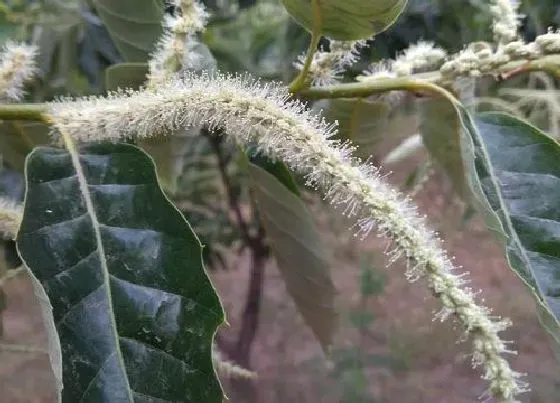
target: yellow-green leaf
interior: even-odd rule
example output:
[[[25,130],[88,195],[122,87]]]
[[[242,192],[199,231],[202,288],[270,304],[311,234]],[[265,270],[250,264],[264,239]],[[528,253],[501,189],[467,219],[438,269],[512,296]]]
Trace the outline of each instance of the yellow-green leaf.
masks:
[[[337,40],[358,40],[368,38],[385,30],[392,25],[405,8],[408,0],[318,0],[322,30],[321,34]],[[287,10],[297,22],[308,30],[312,32],[312,0],[282,0]]]

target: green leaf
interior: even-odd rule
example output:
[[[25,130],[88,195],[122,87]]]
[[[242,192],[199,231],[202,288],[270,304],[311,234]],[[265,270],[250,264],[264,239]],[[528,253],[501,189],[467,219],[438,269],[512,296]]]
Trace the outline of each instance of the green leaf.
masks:
[[[221,69],[231,71],[247,71],[260,77],[281,79],[286,69],[286,61],[292,59],[287,55],[288,51],[293,49],[293,44],[288,42],[287,33],[289,24],[291,20],[282,5],[269,2],[260,2],[239,12],[234,19],[221,23],[215,23],[210,25],[204,35],[204,41],[218,60]]]
[[[445,99],[424,99],[420,101],[420,133],[423,139],[423,143],[434,161],[442,168],[452,181],[454,191],[464,200],[467,196],[467,187],[465,174],[461,154],[461,131],[462,127],[455,106]]]
[[[301,193],[290,171],[284,163],[280,161],[273,161],[259,153],[252,153],[253,149],[247,152],[251,163],[260,167],[272,175],[282,184],[295,195],[299,197]]]
[[[145,402],[149,401],[222,402],[222,393],[212,365],[211,342],[217,327],[225,319],[219,300],[202,264],[200,243],[183,217],[163,194],[158,184],[152,160],[140,149],[132,145],[100,143],[86,146],[73,156],[61,149],[41,147],[35,149],[28,158],[26,168],[27,192],[23,219],[17,241],[19,253],[48,295],[62,351],[63,402]],[[51,341],[57,337],[50,332]]]
[[[258,166],[251,163],[248,168],[256,202],[279,269],[285,281],[287,290],[294,300],[303,317],[325,350],[331,345],[337,317],[334,306],[335,289],[329,272],[330,260],[327,250],[321,242],[315,223],[305,205],[294,193],[271,174]]]
[[[388,131],[389,124],[390,106],[384,102],[369,101],[362,99],[334,99],[319,104],[319,106],[326,110],[325,115],[328,121],[332,122],[337,121],[339,125],[338,137],[343,140],[350,140],[353,144],[358,145],[357,155],[366,158],[374,154],[377,146],[379,142]]]
[[[472,120],[463,109],[462,118],[466,128],[463,133],[464,157],[468,167],[469,183],[477,197],[486,201],[485,215],[491,219],[490,226],[506,235],[506,248],[509,265],[534,294],[540,306],[541,322],[560,344],[560,164],[560,145],[533,126],[514,117],[502,114],[480,114]]]
[[[406,6],[408,0],[319,0],[319,6],[321,14],[322,28],[321,34],[337,40],[356,40],[369,38],[385,30],[395,22]],[[311,0],[282,0],[283,4],[295,20],[310,32],[312,31],[312,9]]]
[[[148,60],[150,55],[153,51],[156,43],[163,31],[162,24],[164,11],[162,0],[93,0],[93,3],[99,16],[107,28],[110,35],[121,55],[128,62],[144,62]]]
[[[24,169],[25,161],[26,156],[30,153],[35,146],[40,145],[50,144],[51,140],[49,134],[50,128],[44,124],[38,123],[11,121],[5,121],[0,124],[0,151],[2,159],[8,163],[14,169],[23,173]]]
[[[119,89],[126,89],[130,88],[134,89],[138,89],[143,86],[146,81],[149,70],[148,63],[120,63],[106,68],[105,75],[105,87],[107,91],[115,91]]]

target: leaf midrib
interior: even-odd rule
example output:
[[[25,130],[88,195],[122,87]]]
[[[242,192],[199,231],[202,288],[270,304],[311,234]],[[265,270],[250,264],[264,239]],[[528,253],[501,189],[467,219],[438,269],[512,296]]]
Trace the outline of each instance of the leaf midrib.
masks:
[[[91,221],[95,236],[95,240],[99,257],[105,290],[109,303],[110,310],[109,314],[112,327],[112,333],[114,337],[115,349],[118,359],[126,384],[127,395],[129,402],[134,403],[134,397],[129,382],[120,346],[120,342],[118,336],[115,316],[112,305],[112,297],[111,293],[109,272],[101,235],[100,226],[91,196],[86,178],[84,174],[78,153],[73,141],[69,135],[62,133],[63,137],[71,157],[72,163],[76,172],[81,194],[86,205],[86,209]],[[100,365],[99,371],[104,368]]]

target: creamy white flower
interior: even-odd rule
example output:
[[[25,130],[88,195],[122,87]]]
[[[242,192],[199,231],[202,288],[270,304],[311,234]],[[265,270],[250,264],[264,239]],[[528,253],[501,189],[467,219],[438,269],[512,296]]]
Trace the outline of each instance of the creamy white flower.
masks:
[[[329,86],[337,83],[341,75],[345,69],[357,61],[359,55],[359,51],[361,47],[365,46],[366,41],[340,41],[330,40],[330,52],[322,51],[322,50],[315,53],[309,70],[309,74],[312,84],[316,86]],[[306,55],[300,55],[294,64],[295,68],[301,71],[305,63]]]
[[[21,222],[23,211],[22,206],[10,200],[0,198],[0,237],[7,239],[14,239],[18,231]]]
[[[173,0],[172,3],[177,9],[177,15],[171,16],[166,16],[163,24],[164,28],[164,32],[149,63],[150,72],[148,77],[150,86],[154,87],[170,79],[175,73],[183,68],[190,68],[189,64],[196,64],[196,61],[190,60],[190,53],[196,54],[193,50],[198,44],[195,34],[204,30],[209,16],[204,6],[196,0]]]
[[[408,48],[404,50],[402,54],[397,57],[393,67],[398,75],[408,75],[415,72],[425,71],[428,69],[432,69],[439,68],[445,60],[447,53],[442,49],[437,47],[431,42],[420,41],[417,43],[412,45]]]
[[[0,98],[5,101],[18,101],[24,96],[24,84],[33,77],[37,72],[35,57],[38,49],[34,46],[8,41],[4,46],[0,59]]]
[[[543,53],[547,54],[551,54],[560,53],[560,30],[555,31],[549,27],[548,33],[537,36],[535,41]]]
[[[495,40],[501,44],[506,44],[517,39],[518,35],[518,28],[520,16],[518,15],[519,1],[517,0],[492,0],[492,4],[490,4],[490,13],[493,19],[493,27],[492,25]]]
[[[395,249],[389,254],[391,261],[402,256],[408,262],[407,276],[411,282],[421,278],[426,280],[431,291],[440,301],[443,307],[437,318],[454,317],[474,343],[473,364],[483,368],[484,378],[490,382],[489,393],[500,402],[513,402],[516,395],[526,390],[526,386],[501,355],[510,352],[498,335],[509,322],[490,317],[488,309],[477,304],[462,275],[456,274],[456,269],[444,250],[438,237],[426,227],[425,219],[418,214],[414,205],[384,181],[376,168],[351,156],[352,147],[331,138],[336,132],[336,126],[313,114],[301,102],[291,99],[286,89],[270,84],[262,84],[249,78],[214,75],[197,76],[190,74],[179,80],[173,80],[151,91],[114,93],[107,98],[92,98],[73,101],[68,100],[50,104],[50,112],[54,127],[80,141],[117,140],[123,137],[147,137],[179,132],[187,126],[206,125],[211,128],[220,128],[242,146],[257,145],[263,153],[283,161],[294,170],[306,175],[308,185],[320,189],[331,203],[356,220],[357,234],[365,238],[373,229],[394,241]]]

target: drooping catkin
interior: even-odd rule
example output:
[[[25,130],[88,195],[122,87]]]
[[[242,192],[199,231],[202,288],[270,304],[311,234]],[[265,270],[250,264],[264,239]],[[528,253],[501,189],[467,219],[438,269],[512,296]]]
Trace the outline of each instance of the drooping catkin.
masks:
[[[498,335],[508,326],[509,321],[490,317],[490,310],[477,304],[474,294],[443,249],[437,236],[427,228],[423,217],[419,216],[414,205],[385,182],[377,169],[352,157],[352,146],[332,139],[337,127],[310,112],[302,102],[291,100],[287,89],[271,84],[264,84],[246,77],[189,74],[180,79],[173,79],[152,91],[114,93],[107,98],[93,98],[77,100],[65,100],[51,104],[50,113],[55,128],[71,135],[78,141],[117,140],[123,137],[149,137],[177,132],[188,126],[201,124],[213,128],[220,128],[242,146],[256,144],[263,153],[283,161],[294,170],[307,176],[308,185],[321,190],[329,201],[355,220],[358,234],[364,237],[374,230],[394,241],[395,248],[390,254],[391,261],[403,256],[408,266],[406,274],[409,280],[425,279],[431,292],[442,303],[442,310],[436,315],[438,319],[455,318],[473,342],[473,365],[483,367],[483,376],[490,384],[488,393],[498,401],[513,402],[516,395],[527,390],[526,384],[519,379],[522,375],[512,370],[502,354],[511,352]]]

